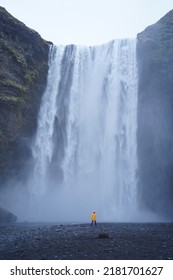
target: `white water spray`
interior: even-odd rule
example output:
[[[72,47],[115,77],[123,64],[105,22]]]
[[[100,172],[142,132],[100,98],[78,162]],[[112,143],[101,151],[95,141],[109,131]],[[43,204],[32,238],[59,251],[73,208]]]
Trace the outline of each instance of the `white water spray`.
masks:
[[[38,120],[38,128],[33,148],[34,169],[30,186],[30,192],[32,196],[31,203],[33,208],[35,198],[40,208],[34,211],[35,217],[39,212],[40,218],[45,217],[57,220],[74,221],[85,221],[89,219],[91,211],[96,210],[100,221],[114,221],[127,219],[128,214],[133,214],[137,207],[137,185],[136,181],[137,159],[136,151],[137,147],[136,133],[137,127],[137,77],[136,40],[115,40],[108,44],[96,47],[77,47],[73,45],[53,47],[50,52],[49,70],[47,88],[44,94]]]

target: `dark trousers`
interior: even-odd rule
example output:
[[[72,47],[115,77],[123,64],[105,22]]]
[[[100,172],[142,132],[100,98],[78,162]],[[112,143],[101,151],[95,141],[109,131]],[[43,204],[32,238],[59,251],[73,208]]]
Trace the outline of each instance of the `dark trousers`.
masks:
[[[94,222],[96,227],[96,221],[92,221],[91,223],[91,227],[92,226]]]

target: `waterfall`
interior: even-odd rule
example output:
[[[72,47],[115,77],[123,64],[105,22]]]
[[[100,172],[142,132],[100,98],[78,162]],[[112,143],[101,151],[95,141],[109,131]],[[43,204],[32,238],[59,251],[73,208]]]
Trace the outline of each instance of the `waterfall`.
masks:
[[[106,221],[122,221],[137,210],[137,184],[136,180],[137,160],[137,142],[136,138],[137,124],[137,82],[136,40],[130,39],[116,40],[104,45],[92,47],[84,47],[72,45],[51,47],[49,58],[49,69],[47,85],[43,98],[38,118],[38,128],[32,148],[33,160],[33,170],[30,183],[31,205],[35,199],[43,216],[52,216],[57,220],[72,221],[88,221],[91,211],[96,211],[99,220]]]

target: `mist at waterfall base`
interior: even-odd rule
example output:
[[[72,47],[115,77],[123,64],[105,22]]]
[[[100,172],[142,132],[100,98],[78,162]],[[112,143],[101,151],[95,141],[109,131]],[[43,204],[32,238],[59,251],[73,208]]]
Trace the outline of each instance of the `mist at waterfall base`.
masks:
[[[137,142],[136,138],[137,128],[137,93],[138,85],[136,51],[136,40],[130,39],[116,40],[102,46],[90,47],[81,47],[73,45],[63,46],[54,46],[50,48],[47,87],[44,93],[38,119],[38,128],[32,144],[32,157],[29,175],[24,184],[17,181],[9,192],[4,194],[4,201],[17,216],[20,221],[71,222],[90,222],[91,211],[96,211],[98,222],[148,221],[157,219],[152,213],[140,211],[138,200],[137,180],[136,176],[137,170]]]

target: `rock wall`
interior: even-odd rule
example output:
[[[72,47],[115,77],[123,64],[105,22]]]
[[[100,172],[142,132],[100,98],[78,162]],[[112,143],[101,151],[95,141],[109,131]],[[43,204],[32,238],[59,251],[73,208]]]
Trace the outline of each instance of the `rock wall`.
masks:
[[[148,27],[137,36],[138,41],[137,48],[139,75],[139,93],[138,116],[138,157],[139,165],[138,174],[139,182],[138,180],[140,202],[144,207],[146,206],[155,211],[173,217],[173,10],[168,13],[154,25]]]
[[[7,170],[18,170],[23,163],[22,160],[29,156],[29,148],[27,148],[27,144],[34,133],[36,129],[37,119],[37,115],[40,103],[40,99],[45,88],[48,68],[48,57],[49,45],[50,43],[42,39],[38,33],[30,29],[23,24],[8,13],[4,8],[0,7],[0,91],[0,178],[9,175]]]

